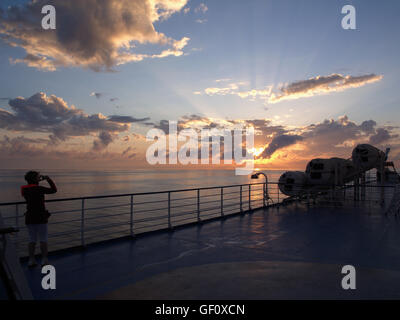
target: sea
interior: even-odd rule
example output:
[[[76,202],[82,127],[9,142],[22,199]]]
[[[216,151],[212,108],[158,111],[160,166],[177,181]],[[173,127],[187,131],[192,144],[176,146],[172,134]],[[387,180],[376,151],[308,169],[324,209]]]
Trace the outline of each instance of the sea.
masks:
[[[52,199],[109,195],[116,194],[136,193],[161,191],[179,189],[184,189],[253,183],[258,181],[253,180],[248,176],[235,175],[235,170],[190,170],[186,169],[182,170],[159,170],[140,169],[134,170],[92,171],[66,170],[51,170],[41,171],[41,175],[47,175],[51,177],[57,185],[58,191],[55,195],[46,195],[46,199]],[[23,201],[20,191],[20,186],[25,185],[24,174],[29,170],[0,170],[0,203]],[[275,170],[271,171],[262,171],[267,174],[269,182],[277,182],[280,176],[284,171]],[[47,182],[41,182],[41,185],[46,186]],[[260,183],[264,179],[260,177]]]

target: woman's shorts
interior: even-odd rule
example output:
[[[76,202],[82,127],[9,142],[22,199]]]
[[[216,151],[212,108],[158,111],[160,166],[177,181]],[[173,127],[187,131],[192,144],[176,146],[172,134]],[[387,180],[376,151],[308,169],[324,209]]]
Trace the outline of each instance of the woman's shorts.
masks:
[[[27,226],[31,243],[36,243],[39,238],[40,243],[41,242],[47,242],[48,238],[48,233],[47,224],[28,224]]]

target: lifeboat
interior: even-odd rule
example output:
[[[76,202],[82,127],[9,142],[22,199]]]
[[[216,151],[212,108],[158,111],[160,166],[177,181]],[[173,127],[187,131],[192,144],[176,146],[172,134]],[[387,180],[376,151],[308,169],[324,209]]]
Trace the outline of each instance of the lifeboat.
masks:
[[[307,180],[307,178],[304,172],[298,171],[290,171],[283,173],[279,179],[279,188],[282,193],[289,196],[295,196],[300,194],[304,192],[306,188]]]
[[[352,180],[356,174],[356,170],[354,165],[352,161],[340,158],[321,159],[317,158],[310,161],[307,165],[305,174],[306,174],[308,184],[313,185],[341,185]]]
[[[369,144],[361,144],[356,146],[352,153],[352,159],[354,164],[360,171],[364,172],[370,170],[374,168],[379,169],[384,162],[386,158],[386,154],[382,151]]]

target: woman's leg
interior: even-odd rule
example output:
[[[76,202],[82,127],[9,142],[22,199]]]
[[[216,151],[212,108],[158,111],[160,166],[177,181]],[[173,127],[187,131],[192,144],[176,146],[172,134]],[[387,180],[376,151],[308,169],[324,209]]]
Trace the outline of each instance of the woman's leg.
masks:
[[[30,241],[28,245],[29,259],[28,266],[34,266],[36,265],[35,256],[35,248],[37,240],[37,230],[36,225],[27,225]]]
[[[40,242],[40,245],[42,257],[42,264],[44,265],[48,264],[48,257],[47,259],[48,251],[48,247],[47,242]]]
[[[38,231],[40,243],[40,247],[42,256],[42,265],[48,264],[48,257],[47,259],[48,251],[48,243],[47,245],[48,237],[47,224],[41,224],[39,225],[38,226]]]
[[[36,244],[35,242],[31,242],[28,244],[29,258],[32,262],[35,258],[35,248]]]

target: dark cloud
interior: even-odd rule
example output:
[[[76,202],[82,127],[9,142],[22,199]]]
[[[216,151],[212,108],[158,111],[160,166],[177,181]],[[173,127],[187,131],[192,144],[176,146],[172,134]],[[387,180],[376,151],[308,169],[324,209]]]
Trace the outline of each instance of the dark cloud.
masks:
[[[113,115],[108,118],[109,121],[121,123],[129,123],[144,122],[150,120],[150,118],[149,117],[143,118],[136,118],[129,116],[125,116]]]
[[[93,145],[93,150],[98,151],[100,151],[106,148],[114,139],[114,138],[109,132],[103,131],[99,133],[99,135],[97,140],[94,140]]]
[[[264,149],[264,150],[260,156],[262,158],[270,158],[274,152],[275,152],[280,149],[294,144],[298,142],[299,141],[303,140],[303,137],[298,135],[280,135],[275,137],[274,137],[270,143],[269,143],[268,147]]]
[[[327,119],[319,123],[293,129],[275,127],[271,130],[268,126],[263,130],[273,136],[271,141],[260,156],[262,158],[270,158],[275,151],[286,146],[300,142],[304,145],[303,150],[293,152],[299,156],[312,157],[316,156],[321,157],[337,156],[346,157],[354,146],[359,143],[364,143],[379,144],[393,138],[399,136],[391,132],[397,128],[393,127],[376,128],[377,124],[374,120],[363,121],[360,125],[352,121],[346,116],[341,116],[337,120],[331,119]],[[260,144],[256,143],[256,146]]]
[[[92,92],[90,95],[90,96],[94,96],[98,99],[100,99],[103,95],[103,93],[96,92]]]
[[[132,147],[129,147],[127,148],[123,151],[121,155],[123,156],[127,154],[128,152],[132,150]]]
[[[176,40],[168,37],[164,34],[156,31],[154,23],[166,18],[179,11],[186,5],[187,0],[87,0],[83,1],[69,0],[37,0],[18,6],[11,6],[0,15],[0,37],[11,46],[24,48],[26,55],[23,59],[10,59],[14,63],[23,63],[29,66],[48,71],[53,71],[62,66],[73,66],[87,68],[97,71],[105,70],[111,71],[114,66],[133,61],[140,61],[146,58],[162,58],[168,56],[179,56],[183,54],[182,50],[190,39],[185,37],[180,40]],[[56,30],[43,31],[40,22],[43,17],[41,10],[43,6],[49,4],[54,5],[57,10]],[[134,49],[139,44],[148,44],[148,43],[160,45],[166,47],[160,54],[135,53]]]
[[[373,120],[369,120],[367,121],[363,121],[360,127],[362,131],[363,131],[368,134],[374,133],[375,131],[375,126],[378,124]]]
[[[372,144],[377,145],[387,141],[393,138],[397,138],[398,137],[397,133],[396,135],[391,135],[389,131],[386,129],[382,128],[378,128],[376,131],[376,134],[370,136],[369,141]]]
[[[149,122],[150,123],[146,123],[147,125],[152,126],[157,129],[158,129],[162,130],[165,134],[169,134],[169,121],[167,120],[161,120],[158,124]]]
[[[54,95],[48,96],[44,93],[38,93],[28,98],[19,97],[8,102],[13,112],[0,109],[0,128],[13,131],[20,131],[49,133],[49,140],[50,144],[56,144],[71,137],[92,135],[101,132],[105,132],[112,134],[124,132],[130,129],[130,123],[146,121],[150,118],[145,118],[139,119],[132,117],[121,116],[115,115],[108,118],[100,114],[87,115],[84,111],[73,106],[69,106],[63,99]]]
[[[82,116],[83,112],[73,107],[68,107],[64,100],[53,95],[48,97],[43,93],[38,93],[27,99],[20,97],[9,100],[9,105],[12,109],[13,113],[0,109],[0,128],[19,131],[49,131],[49,128],[57,125],[68,119],[70,119],[75,116]]]
[[[365,129],[365,124],[363,127],[358,125],[354,122],[349,120],[347,116],[342,116],[337,120],[331,119],[327,119],[320,123],[307,126],[303,129],[302,136],[307,139],[312,140],[315,145],[322,150],[325,150],[337,145],[342,144],[346,141],[358,139],[361,135],[361,134]]]

